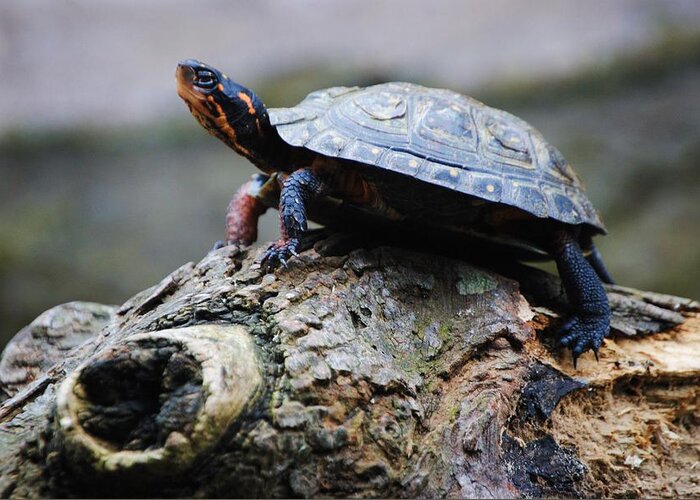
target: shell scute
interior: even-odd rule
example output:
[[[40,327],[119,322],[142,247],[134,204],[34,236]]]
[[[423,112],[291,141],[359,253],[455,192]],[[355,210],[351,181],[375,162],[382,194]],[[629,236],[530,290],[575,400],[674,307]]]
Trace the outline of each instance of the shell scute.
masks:
[[[406,99],[402,96],[393,92],[378,92],[380,93],[358,96],[353,100],[354,104],[362,111],[366,113],[372,119],[384,121],[403,117],[405,115],[407,106]]]
[[[332,129],[327,129],[313,135],[306,143],[306,147],[325,155],[334,157],[348,144],[348,139],[339,134]]]
[[[385,154],[384,161],[393,166],[396,171],[412,177],[415,177],[420,169],[425,160],[420,160],[420,161],[410,154],[397,151],[389,151]]]
[[[546,198],[537,186],[521,185],[518,183],[511,183],[512,188],[511,193],[512,204],[516,206],[526,206],[530,207],[533,214],[539,217],[546,217],[548,212],[548,206]]]
[[[458,161],[462,152],[477,152],[477,136],[475,124],[468,109],[455,104],[451,105],[445,98],[433,98],[424,95],[414,98],[414,111],[411,115],[415,137],[413,137],[412,143],[417,143],[420,137],[420,146],[425,150],[435,150],[435,157],[451,156],[454,161]],[[436,144],[442,147],[436,148]]]
[[[485,122],[487,140],[486,143],[487,150],[499,159],[510,163],[515,166],[531,169],[535,168],[532,157],[530,153],[529,140],[525,132],[513,127],[507,122],[491,116]]]

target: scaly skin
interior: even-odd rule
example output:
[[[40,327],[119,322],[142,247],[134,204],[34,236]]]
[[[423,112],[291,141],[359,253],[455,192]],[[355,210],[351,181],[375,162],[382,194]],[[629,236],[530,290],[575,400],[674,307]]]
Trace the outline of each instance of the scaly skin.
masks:
[[[607,296],[597,273],[584,257],[576,240],[570,232],[562,229],[556,233],[553,239],[552,250],[563,285],[572,308],[572,315],[562,328],[561,344],[571,348],[575,366],[578,358],[583,352],[592,349],[597,359],[599,349],[610,328],[610,310]]]
[[[321,177],[310,168],[304,168],[295,171],[284,180],[281,191],[279,207],[281,239],[271,245],[266,252],[261,261],[261,265],[273,270],[279,263],[286,268],[288,258],[296,256],[299,249],[301,235],[308,229],[308,223],[306,211],[306,203],[313,198],[323,195],[327,191],[327,187]]]

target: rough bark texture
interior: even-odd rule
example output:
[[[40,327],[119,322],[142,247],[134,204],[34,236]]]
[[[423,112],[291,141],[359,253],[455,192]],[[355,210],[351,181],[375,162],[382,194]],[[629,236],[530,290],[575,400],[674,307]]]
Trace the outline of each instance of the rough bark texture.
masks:
[[[231,246],[216,250],[198,264],[186,264],[157,285],[136,295],[119,308],[83,303],[67,304],[48,311],[17,335],[0,362],[0,386],[7,396],[0,409],[0,495],[19,497],[62,496],[238,496],[489,497],[548,496],[699,496],[700,323],[697,302],[617,287],[608,288],[615,332],[602,348],[600,363],[588,352],[574,371],[569,353],[557,347],[557,331],[565,302],[556,277],[518,264],[489,269],[453,259],[389,247],[358,249],[333,257],[332,245],[320,245],[294,260],[288,269],[265,275],[254,263],[255,254]]]

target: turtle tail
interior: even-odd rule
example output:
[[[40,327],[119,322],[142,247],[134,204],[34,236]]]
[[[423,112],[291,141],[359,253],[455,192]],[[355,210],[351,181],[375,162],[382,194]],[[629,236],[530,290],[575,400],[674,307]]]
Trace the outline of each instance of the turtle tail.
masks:
[[[593,268],[601,281],[607,284],[616,284],[604,263],[600,252],[590,238],[585,243],[585,247],[588,252],[586,259]]]

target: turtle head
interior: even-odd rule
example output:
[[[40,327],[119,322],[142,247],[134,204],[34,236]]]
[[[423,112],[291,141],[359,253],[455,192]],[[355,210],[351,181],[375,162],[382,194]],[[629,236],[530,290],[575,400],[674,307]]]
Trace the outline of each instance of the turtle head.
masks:
[[[269,171],[266,150],[271,148],[270,140],[278,135],[270,123],[266,108],[253,91],[242,86],[230,79],[218,69],[193,59],[187,59],[178,64],[176,72],[177,88],[178,94],[185,102],[193,115],[207,131],[250,160],[265,171]]]

